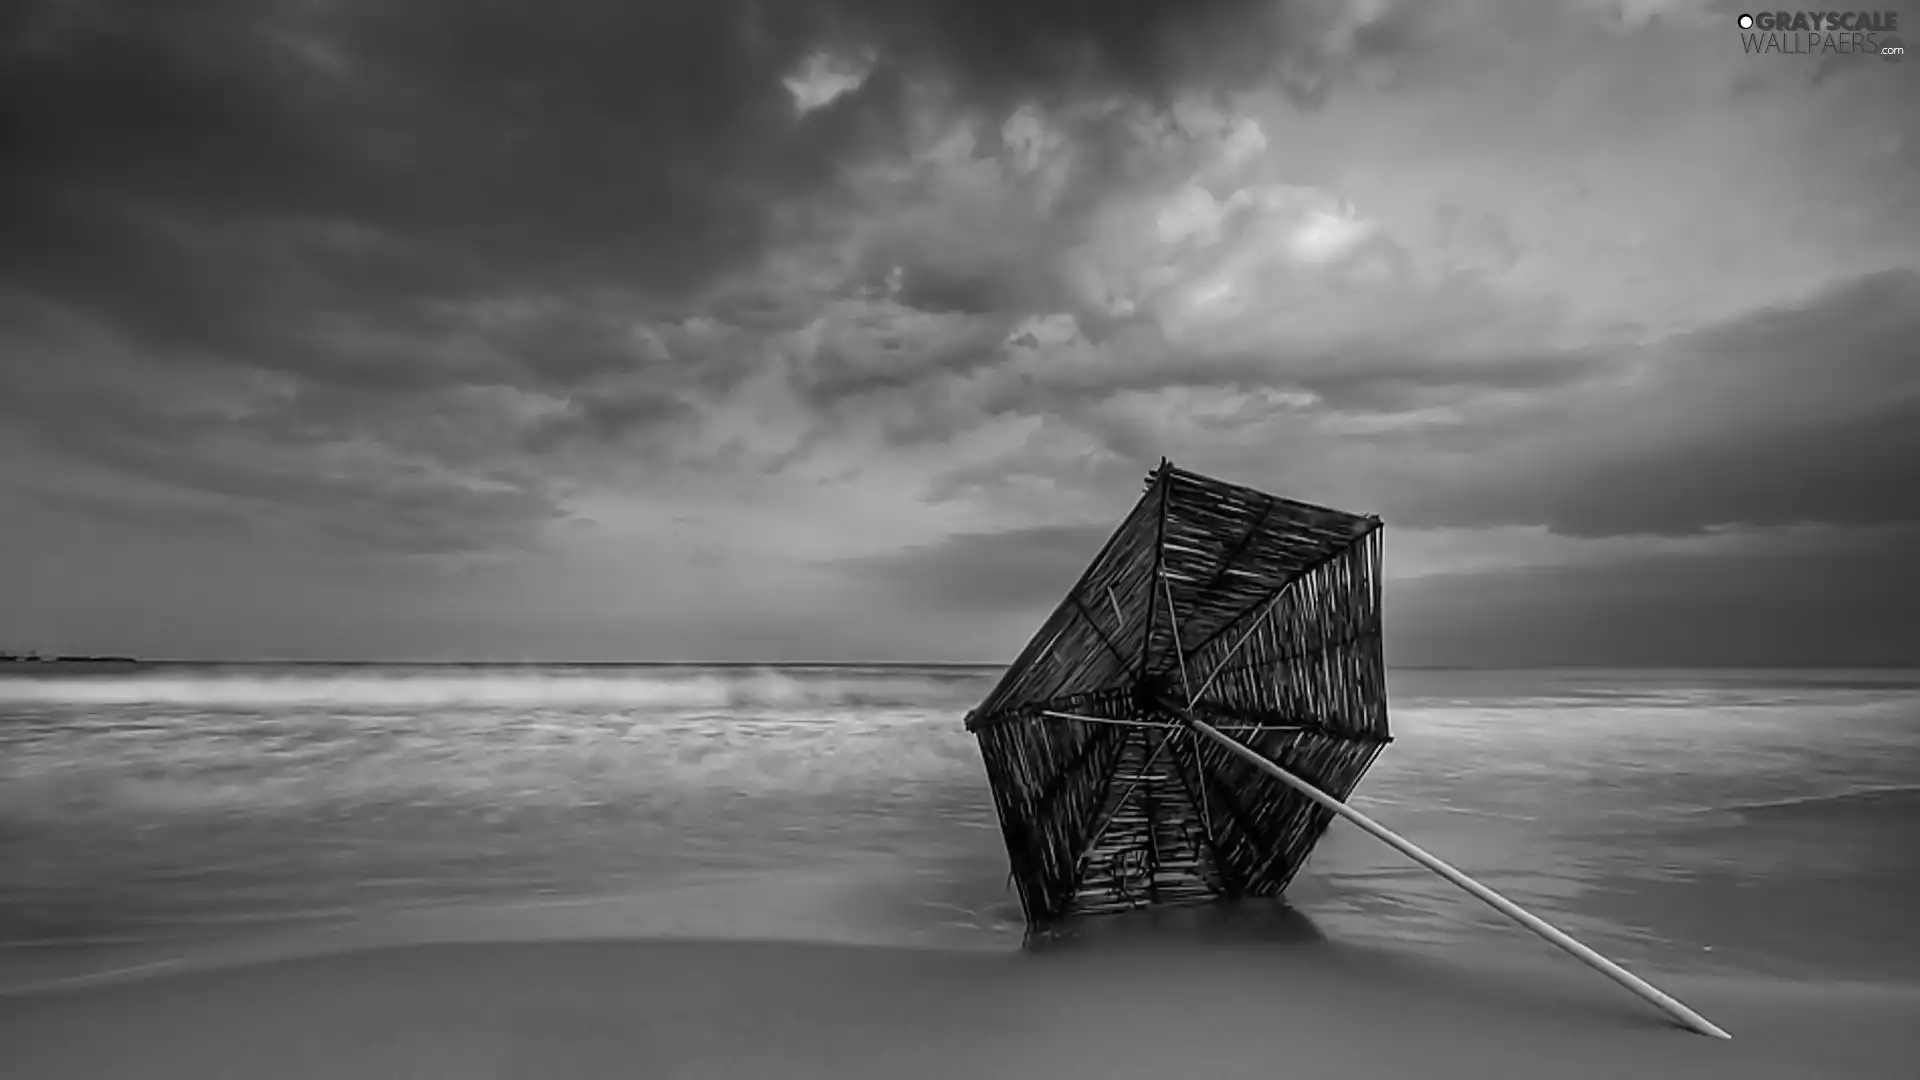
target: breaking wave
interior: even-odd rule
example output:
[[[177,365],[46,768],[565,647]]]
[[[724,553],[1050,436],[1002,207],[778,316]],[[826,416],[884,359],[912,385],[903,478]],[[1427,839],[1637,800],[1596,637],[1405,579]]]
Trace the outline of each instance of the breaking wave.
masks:
[[[941,705],[979,697],[999,669],[988,667],[785,667],[739,668],[601,667],[575,668],[443,667],[216,669],[163,670],[122,675],[31,676],[0,679],[0,702],[60,706],[113,706],[142,705],[198,709],[487,707],[723,710],[743,708],[798,709]]]

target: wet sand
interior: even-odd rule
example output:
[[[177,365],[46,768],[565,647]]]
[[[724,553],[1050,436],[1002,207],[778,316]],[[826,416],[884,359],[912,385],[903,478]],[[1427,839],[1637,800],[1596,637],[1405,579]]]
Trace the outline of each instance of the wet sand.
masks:
[[[378,1077],[916,1077],[1046,1076],[1071,1077],[1728,1077],[1910,1077],[1920,1056],[1920,987],[1646,975],[1734,1033],[1729,1043],[1688,1033],[1599,976],[1531,942],[1497,955],[1438,954],[1316,941],[1106,941],[1011,953],[703,940],[416,944],[0,998],[0,1059],[10,1080],[47,1078]]]

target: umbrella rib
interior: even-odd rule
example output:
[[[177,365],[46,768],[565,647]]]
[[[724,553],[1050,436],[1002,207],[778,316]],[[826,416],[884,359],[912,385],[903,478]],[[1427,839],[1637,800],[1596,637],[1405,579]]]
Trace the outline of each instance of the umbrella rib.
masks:
[[[1165,560],[1165,532],[1168,513],[1171,487],[1168,461],[1162,458],[1161,467],[1156,476],[1156,482],[1160,488],[1160,501],[1154,546],[1154,563],[1148,582],[1148,606],[1140,653],[1139,670],[1146,673],[1150,666],[1152,640],[1154,628],[1157,597],[1151,588],[1152,578],[1164,574]]]
[[[1214,666],[1211,672],[1203,682],[1198,693],[1190,695],[1190,702],[1197,702],[1198,698],[1204,694],[1223,671],[1225,667],[1254,634],[1269,618],[1274,608],[1287,593],[1287,587],[1277,591],[1266,601],[1261,610],[1241,636],[1222,658]]]
[[[1185,725],[1158,721],[1123,720],[1107,717],[1100,717],[1049,709],[1043,709],[1037,714],[1050,719],[1133,728],[1148,728],[1190,730]],[[1278,731],[1291,732],[1313,730],[1305,725],[1233,724],[1214,725],[1223,732],[1242,732],[1256,735]]]
[[[1191,716],[1196,700],[1190,681],[1169,579],[1162,565],[1159,577],[1166,599],[1169,627],[1174,646],[1174,653],[1179,662],[1182,686],[1188,697],[1184,712]],[[1199,809],[1203,833],[1216,865],[1223,858],[1215,831],[1206,785],[1201,783],[1199,793]],[[1194,742],[1194,757],[1196,769],[1203,768],[1203,757],[1196,733],[1188,726],[1185,734]]]
[[[1170,728],[1187,730],[1183,725],[1161,722],[1123,720],[1101,717],[1095,717],[1053,710],[1041,710],[1040,715],[1050,718],[1085,723],[1101,724],[1133,728]]]
[[[1187,694],[1189,709],[1195,700],[1186,665],[1186,660],[1181,644],[1181,637],[1169,579],[1163,565],[1158,572],[1159,579],[1166,602],[1170,633],[1173,640],[1175,655],[1179,663],[1183,691]]]

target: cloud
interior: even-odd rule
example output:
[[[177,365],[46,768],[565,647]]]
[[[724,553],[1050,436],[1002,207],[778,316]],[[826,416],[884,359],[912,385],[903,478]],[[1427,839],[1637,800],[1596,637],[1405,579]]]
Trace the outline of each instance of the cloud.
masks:
[[[239,535],[288,553],[528,560],[571,582],[598,572],[666,576],[665,610],[736,607],[713,626],[752,623],[740,566],[764,570],[754,589],[805,606],[852,575],[890,599],[998,618],[1072,579],[1083,532],[1112,523],[1160,455],[1249,484],[1385,515],[1394,528],[1499,550],[1511,570],[1569,543],[1617,562],[1802,523],[1864,529],[1913,521],[1913,330],[1920,132],[1885,64],[1824,79],[1742,57],[1709,4],[1602,0],[1014,2],[718,0],[476,7],[444,0],[185,0],[165,8],[42,0],[0,14],[0,443],[0,499],[28,514],[161,536]]]
[[[1393,3],[1279,2],[1272,0],[1142,0],[1093,6],[1069,0],[990,0],[960,8],[934,0],[852,0],[832,6],[840,22],[879,41],[882,52],[911,70],[939,72],[967,89],[974,98],[1003,109],[1030,98],[1053,102],[1090,89],[1122,92],[1150,99],[1195,85],[1243,85],[1272,77],[1284,78],[1307,101],[1335,74],[1371,54],[1392,48],[1413,20],[1403,5]]]
[[[1388,504],[1410,523],[1447,525],[1541,523],[1570,535],[1696,532],[1713,526],[1798,524],[1875,525],[1920,522],[1920,427],[1920,374],[1908,360],[1920,335],[1920,272],[1879,273],[1837,286],[1798,305],[1771,308],[1614,357],[1610,378],[1567,399],[1543,401],[1444,449],[1458,470],[1453,479],[1411,478]],[[1401,444],[1411,456],[1422,452],[1416,437]]]
[[[781,211],[831,184],[845,163],[893,136],[911,79],[943,85],[956,110],[1066,88],[1079,95],[1105,87],[1147,95],[1226,78],[1217,43],[1265,59],[1277,35],[1299,54],[1320,53],[1328,26],[1345,25],[1335,6],[1243,0],[1089,6],[1076,3],[946,5],[855,0],[805,6],[726,0],[639,5],[573,2],[550,11],[507,7],[480,12],[445,0],[322,4],[186,0],[162,13],[128,5],[31,4],[15,16],[4,86],[11,179],[5,203],[12,271],[75,301],[90,274],[148,256],[121,273],[130,286],[110,308],[123,317],[160,319],[192,285],[163,272],[195,251],[209,225],[332,228],[370,243],[319,257],[358,275],[326,284],[398,298],[456,294],[509,273],[523,286],[621,280],[655,293],[685,294],[781,238]],[[836,96],[863,107],[795,117],[789,81],[807,71],[841,78]],[[296,276],[313,253],[281,251],[274,269]]]
[[[885,429],[895,446],[948,439],[967,429],[1020,417],[1068,425],[1092,437],[1094,463],[1061,458],[1056,477],[1120,476],[1165,455],[1376,510],[1413,527],[1483,527],[1540,524],[1567,535],[1688,533],[1723,525],[1906,522],[1914,510],[1900,477],[1914,470],[1913,376],[1903,363],[1916,300],[1914,269],[1874,271],[1796,296],[1769,291],[1721,316],[1715,302],[1678,325],[1616,320],[1578,293],[1545,294],[1514,270],[1537,251],[1515,235],[1510,217],[1435,199],[1425,230],[1378,217],[1331,190],[1279,180],[1266,126],[1228,107],[1186,100],[1169,112],[1023,110],[1007,122],[1021,137],[985,144],[977,125],[937,142],[927,207],[956,185],[995,212],[958,214],[960,242],[887,252],[894,280],[884,304],[903,306],[914,276],[985,258],[1002,295],[964,308],[1015,315],[1002,341],[951,352],[933,346],[865,381],[826,380],[795,371],[819,401],[903,416]],[[1082,154],[1108,164],[1149,148],[1154,169],[1103,168],[1085,193]],[[1033,177],[1062,161],[1064,179],[1038,188]],[[953,472],[976,477],[986,464],[966,461]]]
[[[793,97],[796,113],[803,116],[822,108],[859,89],[871,74],[874,61],[871,56],[841,57],[825,51],[812,54],[796,71],[783,79],[783,84]]]
[[[1793,306],[1765,309],[1727,322],[1639,345],[1456,358],[1443,339],[1369,341],[1362,333],[1319,355],[1095,367],[1019,399],[1083,420],[1113,451],[1142,466],[1163,451],[1265,484],[1300,487],[1324,499],[1349,502],[1409,528],[1540,525],[1569,536],[1694,533],[1719,526],[1817,523],[1866,526],[1920,521],[1912,475],[1920,475],[1920,377],[1905,360],[1920,328],[1920,273],[1891,271],[1848,282]]]
[[[0,89],[0,298],[24,318],[0,375],[16,388],[8,417],[57,452],[180,488],[386,524],[340,529],[376,543],[448,545],[447,536],[404,538],[392,523],[447,511],[446,534],[465,530],[473,543],[531,534],[564,515],[563,475],[641,451],[669,461],[677,441],[779,354],[829,421],[839,401],[914,381],[915,371],[983,363],[1009,319],[1052,286],[1025,242],[998,181],[947,162],[927,173],[925,200],[886,218],[846,180],[915,152],[914,124],[987,123],[1023,102],[1146,100],[1255,77],[1281,54],[1311,68],[1349,16],[1315,6],[1208,0],[1198,3],[975,5],[963,17],[946,4],[717,2],[476,9],[439,0],[327,3],[186,0],[165,10],[49,1],[10,8]],[[1061,179],[1040,162],[1063,145],[1030,116],[996,140],[1024,161],[1036,235],[1047,235]],[[768,280],[784,256],[810,246],[827,257],[804,286]],[[859,304],[861,275],[881,281],[884,298]],[[732,353],[716,339],[744,332],[764,340]],[[833,269],[852,228],[857,267]],[[66,369],[50,379],[29,367],[28,353]],[[794,347],[769,351],[764,337],[784,332]]]
[[[1538,642],[1538,662],[1574,662],[1582,641],[1597,655],[1644,661],[1631,628],[1659,620],[1655,586],[1604,586],[1610,575],[1669,585],[1695,574],[1720,617],[1752,605],[1737,595],[1784,569],[1850,597],[1908,588],[1848,554],[1851,530],[1920,524],[1911,476],[1920,475],[1920,377],[1906,360],[1920,323],[1920,273],[1872,274],[1803,300],[1638,346],[1570,356],[1493,356],[1450,361],[1402,341],[1399,354],[1359,351],[1273,361],[1126,363],[1124,355],[1087,349],[1070,319],[1032,320],[1007,348],[1042,357],[1030,368],[1011,358],[944,381],[918,416],[958,430],[978,421],[955,403],[966,390],[1023,373],[998,408],[1048,418],[1000,455],[947,468],[931,496],[992,504],[1016,491],[1076,491],[1072,502],[1033,502],[1026,513],[1055,524],[963,533],[890,556],[856,560],[848,570],[895,588],[905,603],[1005,613],[1036,611],[1068,585],[1137,493],[1138,477],[1161,453],[1263,487],[1384,514],[1401,541],[1388,568],[1402,577],[1436,529],[1462,550],[1442,560],[1477,572],[1400,587],[1413,605],[1411,638],[1427,642],[1472,588],[1578,596],[1619,630]],[[1773,656],[1819,652],[1805,633],[1756,628],[1719,649],[1693,648],[1703,664],[1758,650]],[[1490,624],[1475,633],[1514,655],[1521,643]],[[1505,605],[1535,625],[1542,607],[1513,596]],[[1520,550],[1500,539],[1504,529],[1537,530]],[[1409,662],[1460,662],[1460,654],[1415,651]],[[1787,548],[1766,539],[1778,527],[1800,527]],[[1894,557],[1887,543],[1873,542],[1872,558]]]

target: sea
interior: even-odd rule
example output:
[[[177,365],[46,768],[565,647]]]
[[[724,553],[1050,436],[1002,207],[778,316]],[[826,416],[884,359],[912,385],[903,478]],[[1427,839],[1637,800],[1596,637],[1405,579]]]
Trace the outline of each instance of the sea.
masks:
[[[972,949],[1017,949],[1024,929],[977,747],[962,722],[1001,672],[981,666],[142,665],[113,669],[38,667],[0,675],[0,992],[15,993],[209,963],[422,940],[646,936],[728,937]],[[1581,671],[1391,670],[1391,744],[1352,797],[1364,813],[1629,967],[1871,982],[1920,980],[1920,670]],[[1349,823],[1336,822],[1275,911],[1309,935],[1373,946],[1551,952],[1551,947]]]

